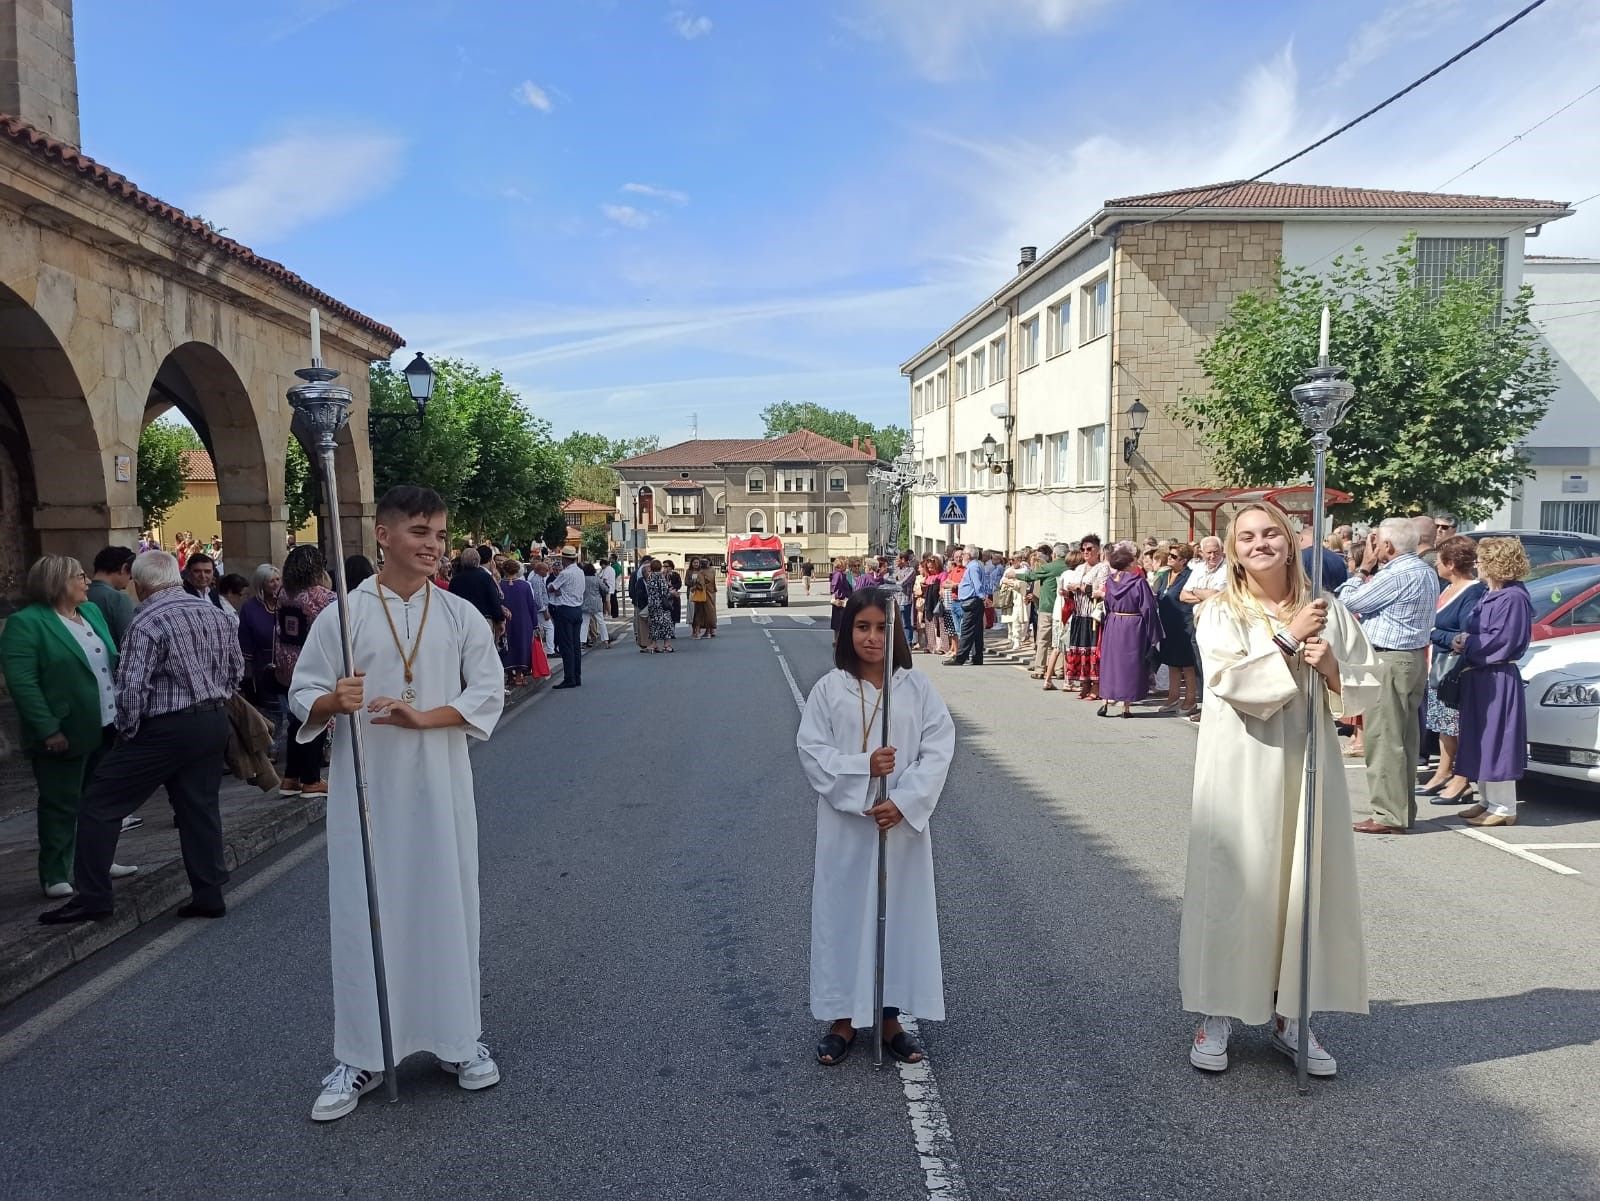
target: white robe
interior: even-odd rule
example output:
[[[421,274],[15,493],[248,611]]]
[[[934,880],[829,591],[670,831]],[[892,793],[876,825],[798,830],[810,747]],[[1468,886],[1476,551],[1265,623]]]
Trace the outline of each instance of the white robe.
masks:
[[[1292,1017],[1298,1010],[1303,881],[1304,787],[1309,668],[1282,655],[1264,618],[1242,622],[1214,599],[1197,609],[1196,634],[1205,677],[1205,702],[1196,758],[1193,806],[1180,938],[1180,983],[1184,1009],[1262,1025],[1276,1011]],[[1368,995],[1350,804],[1334,717],[1359,715],[1379,698],[1381,667],[1359,625],[1342,605],[1332,600],[1325,635],[1340,664],[1341,694],[1328,693],[1319,716],[1319,847],[1314,862],[1311,1010],[1367,1013]]]
[[[879,690],[836,668],[814,685],[802,714],[797,740],[802,767],[818,798],[810,957],[810,1000],[813,1016],[826,1022],[849,1016],[856,1027],[872,1026],[877,914],[877,827],[864,812],[876,802],[877,783],[869,774],[869,752],[881,746],[881,715],[870,723],[866,753],[862,753],[862,691],[870,720]],[[896,770],[889,778],[888,794],[905,817],[887,836],[887,903],[884,1003],[924,1019],[942,1020],[945,1014],[929,821],[938,802],[954,752],[956,731],[948,710],[930,681],[916,670],[899,669],[892,682],[890,744],[896,748]]]
[[[405,603],[386,589],[389,612],[408,652],[416,636],[427,592],[432,603],[412,672],[418,710],[453,705],[467,725],[422,732],[374,724],[364,709],[361,715],[395,1061],[424,1049],[450,1062],[470,1059],[481,1034],[477,825],[467,738],[488,739],[504,709],[503,671],[487,621],[470,603],[428,582]],[[346,719],[339,718],[336,725],[326,819],[335,1025],[334,1053],[341,1062],[373,1070],[383,1067],[355,786]],[[371,578],[350,595],[356,669],[366,672],[365,695],[399,697],[405,687],[403,665]],[[294,674],[288,701],[303,722],[313,703],[343,675],[337,607],[331,606],[313,623]],[[298,737],[310,742],[320,731],[307,724]]]

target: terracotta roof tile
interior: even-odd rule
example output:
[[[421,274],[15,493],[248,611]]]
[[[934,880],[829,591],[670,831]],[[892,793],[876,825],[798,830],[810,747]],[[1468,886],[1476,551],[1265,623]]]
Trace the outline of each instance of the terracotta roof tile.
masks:
[[[180,460],[182,475],[186,481],[216,481],[217,477],[214,465],[209,452],[202,450],[188,450],[180,452]]]
[[[1259,208],[1474,210],[1547,210],[1555,213],[1566,208],[1566,202],[1498,197],[1256,181],[1220,183],[1201,187],[1123,197],[1105,201],[1105,208],[1155,208],[1184,207],[1240,209]]]
[[[857,450],[809,430],[801,430],[771,439],[709,439],[691,440],[613,464],[630,468],[711,468],[730,463],[754,463],[765,464],[854,461],[873,462],[875,458],[863,450]]]
[[[718,460],[734,450],[752,444],[749,439],[692,439],[651,452],[625,459],[611,465],[633,468],[674,468],[678,469],[713,468]]]
[[[565,501],[562,507],[565,513],[610,513],[614,511],[614,506],[595,502],[582,498],[575,498]]]
[[[260,256],[239,242],[210,230],[202,221],[145,192],[130,181],[72,147],[53,138],[16,117],[0,114],[0,138],[43,160],[80,177],[126,203],[165,220],[179,230],[310,299],[320,307],[378,336],[397,348],[406,344],[397,332],[318,289],[276,261]]]

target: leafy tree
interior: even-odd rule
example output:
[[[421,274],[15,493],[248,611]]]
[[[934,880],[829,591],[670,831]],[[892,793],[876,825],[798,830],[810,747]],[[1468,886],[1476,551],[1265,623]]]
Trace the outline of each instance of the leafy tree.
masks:
[[[659,449],[659,438],[653,434],[624,439],[609,439],[603,435],[574,431],[558,444],[559,451],[568,464],[570,488],[573,497],[609,504],[615,503],[619,476],[609,465],[613,462]]]
[[[187,425],[160,419],[144,427],[140,434],[135,478],[137,503],[143,509],[146,526],[159,526],[173,507],[182,500],[186,492],[182,463],[182,452],[203,449],[203,443],[194,430]]]
[[[1408,242],[1376,264],[1336,258],[1326,278],[1299,267],[1280,266],[1278,286],[1269,294],[1245,294],[1199,359],[1212,385],[1206,394],[1181,398],[1178,415],[1212,454],[1214,469],[1226,484],[1237,486],[1286,484],[1309,475],[1314,458],[1289,393],[1315,359],[1320,313],[1326,303],[1334,313],[1330,358],[1347,369],[1357,393],[1327,455],[1328,484],[1355,497],[1340,516],[1366,518],[1443,508],[1471,521],[1486,518],[1530,472],[1518,445],[1540,420],[1554,391],[1553,364],[1529,315],[1530,287],[1507,303],[1490,270],[1466,262],[1440,290],[1429,289],[1419,279],[1414,245]]]
[[[829,409],[813,402],[786,402],[773,403],[761,411],[760,415],[765,425],[765,436],[771,438],[806,429],[850,446],[853,438],[873,438],[879,459],[891,461],[899,457],[910,436],[906,428],[895,425],[875,426],[842,410]]]
[[[607,526],[598,523],[584,527],[581,548],[583,552],[591,561],[598,563],[606,559],[610,552],[610,547]]]
[[[548,520],[540,532],[540,539],[548,549],[557,550],[565,544],[567,533],[567,522],[564,514],[559,513],[554,517]]]
[[[285,466],[286,497],[288,510],[288,527],[290,531],[297,531],[304,527],[311,515],[317,512],[319,500],[317,475],[312,469],[310,461],[297,439],[291,437],[288,443]]]

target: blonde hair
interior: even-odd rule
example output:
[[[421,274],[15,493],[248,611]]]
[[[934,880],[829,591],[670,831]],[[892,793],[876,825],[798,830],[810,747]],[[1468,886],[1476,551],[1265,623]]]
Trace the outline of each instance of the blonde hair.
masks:
[[[1249,589],[1244,564],[1234,551],[1240,517],[1253,511],[1265,514],[1284,536],[1288,558],[1289,596],[1278,615],[1285,620],[1308,604],[1310,599],[1310,581],[1304,569],[1297,545],[1298,537],[1285,514],[1273,505],[1251,504],[1239,510],[1230,523],[1227,536],[1223,540],[1227,573],[1225,584],[1220,594],[1212,599],[1226,608],[1235,618],[1248,623],[1258,615],[1259,607]]]
[[[39,604],[53,607],[63,600],[72,581],[84,573],[81,563],[75,558],[63,555],[47,554],[38,559],[30,568],[27,574],[25,589],[29,599]]]
[[[847,570],[848,564],[846,558],[842,556],[836,556],[832,562],[832,571],[843,571]]]
[[[1526,577],[1530,570],[1530,564],[1520,539],[1507,537],[1481,539],[1477,547],[1477,563],[1480,576],[1504,582],[1518,581]]]

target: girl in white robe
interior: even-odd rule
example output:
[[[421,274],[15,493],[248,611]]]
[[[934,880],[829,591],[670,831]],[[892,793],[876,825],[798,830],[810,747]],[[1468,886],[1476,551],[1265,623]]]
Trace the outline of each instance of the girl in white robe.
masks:
[[[847,1057],[857,1028],[872,1027],[877,923],[877,834],[880,826],[887,828],[887,901],[884,1002],[884,1043],[902,1062],[920,1061],[923,1052],[897,1022],[902,1009],[922,1019],[943,1020],[944,1006],[930,824],[954,753],[955,729],[948,710],[927,677],[912,669],[909,645],[895,623],[889,748],[882,749],[881,710],[886,637],[885,599],[878,590],[864,590],[849,598],[835,649],[836,668],[816,683],[805,706],[796,740],[802,767],[818,798],[810,958],[810,999],[813,1016],[833,1026],[818,1048],[818,1061],[830,1067]],[[887,802],[877,803],[878,781],[887,774]]]
[[[1287,519],[1275,508],[1252,506],[1238,513],[1227,537],[1228,577],[1223,593],[1199,607],[1195,621],[1207,699],[1200,730],[1180,942],[1180,981],[1184,1008],[1204,1015],[1191,1046],[1190,1061],[1203,1070],[1224,1071],[1233,1018],[1253,1025],[1273,1020],[1272,1045],[1292,1058],[1298,1045],[1297,1023],[1282,1016],[1299,1010],[1305,755],[1310,706],[1306,684],[1313,669],[1324,677],[1314,718],[1319,722],[1319,802],[1313,888],[1311,1010],[1366,1013],[1369,1005],[1349,797],[1334,718],[1357,715],[1378,699],[1380,666],[1357,621],[1334,599],[1309,604],[1309,587]],[[1320,1076],[1333,1076],[1337,1064],[1312,1034],[1308,1046],[1309,1071]]]

